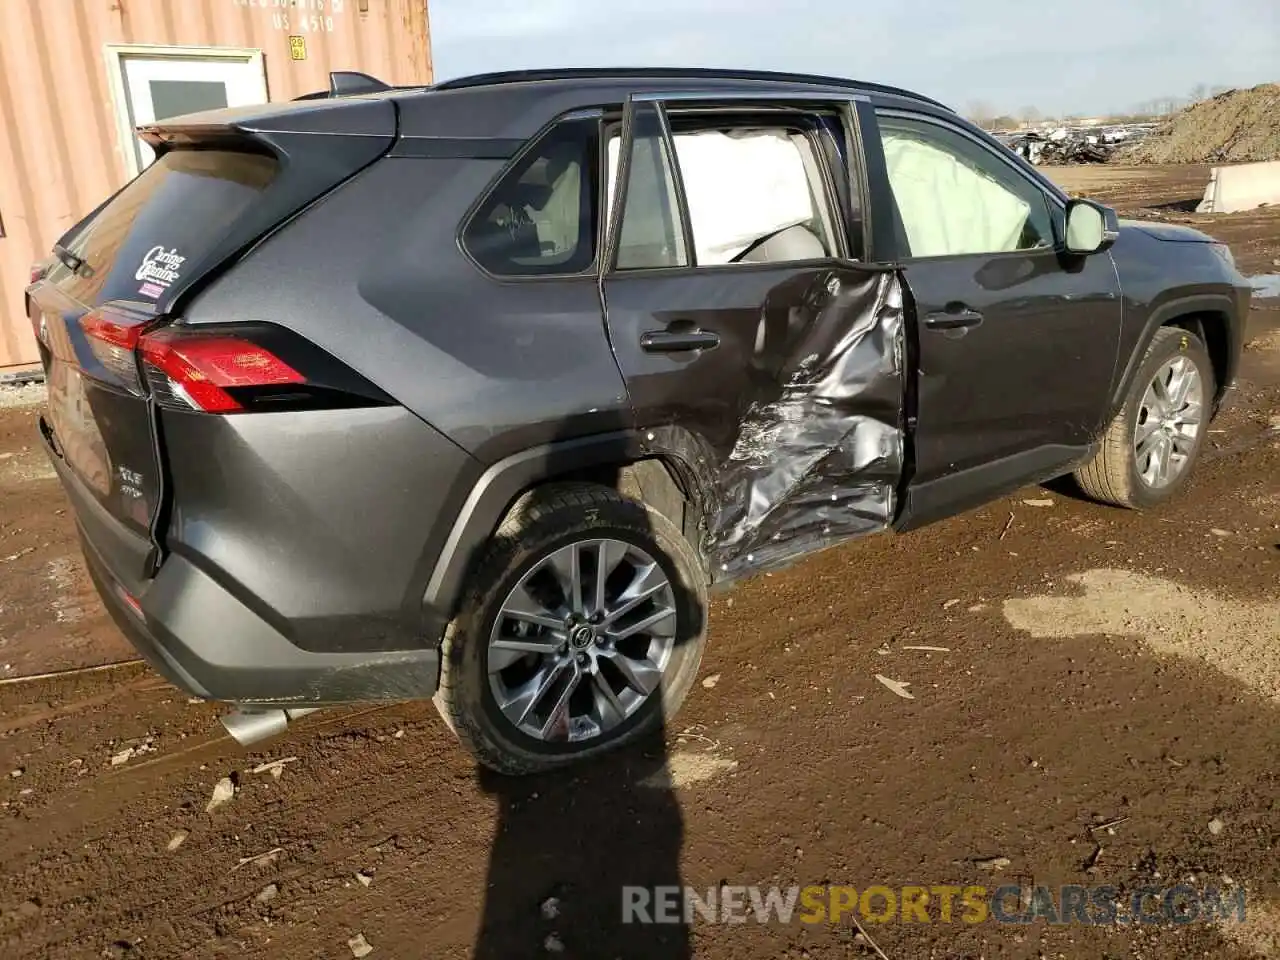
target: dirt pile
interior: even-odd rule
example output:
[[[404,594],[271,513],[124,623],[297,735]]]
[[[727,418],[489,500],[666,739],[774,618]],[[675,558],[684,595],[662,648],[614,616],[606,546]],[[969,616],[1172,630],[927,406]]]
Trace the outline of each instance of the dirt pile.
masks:
[[[1265,161],[1280,160],[1280,84],[1263,84],[1250,89],[1232,90],[1188,107],[1172,117],[1148,137],[1115,159],[1123,162],[1154,163],[1204,163]]]

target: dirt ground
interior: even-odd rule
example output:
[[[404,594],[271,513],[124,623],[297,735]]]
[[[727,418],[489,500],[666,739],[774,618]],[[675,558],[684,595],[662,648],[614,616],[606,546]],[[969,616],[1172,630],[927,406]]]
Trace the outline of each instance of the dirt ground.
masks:
[[[1280,160],[1280,84],[1262,84],[1251,88],[1233,90],[1193,104],[1170,117],[1148,137],[1123,154],[1128,161],[1145,163],[1254,162]]]
[[[625,755],[555,778],[505,780],[476,771],[427,704],[317,714],[282,738],[247,752],[222,735],[213,705],[194,702],[137,664],[0,683],[0,949],[5,957],[362,957],[419,958],[629,957],[768,958],[1280,958],[1280,300],[1255,306],[1243,378],[1214,429],[1191,490],[1171,506],[1145,515],[1085,503],[1063,488],[1034,489],[911,534],[849,544],[715,598],[702,683],[662,736]],[[945,922],[799,923],[621,926],[621,885],[679,884],[705,889],[728,884],[972,885],[1109,884],[1127,892],[1149,885],[1247,890],[1246,921],[1106,926]],[[33,440],[33,408],[0,409],[0,665],[13,677],[129,657],[86,583],[62,496]],[[1051,170],[1063,184],[1133,211],[1199,222],[1176,205],[1200,195],[1205,168]],[[1245,273],[1273,272],[1280,250],[1280,213],[1217,217],[1207,229],[1230,242]],[[896,697],[875,676],[903,682],[914,699]]]

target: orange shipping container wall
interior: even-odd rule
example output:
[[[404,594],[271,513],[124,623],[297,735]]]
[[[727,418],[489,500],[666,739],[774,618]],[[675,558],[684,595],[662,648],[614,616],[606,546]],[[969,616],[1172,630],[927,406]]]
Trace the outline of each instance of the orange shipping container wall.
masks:
[[[23,310],[22,293],[32,264],[47,255],[53,241],[150,161],[149,154],[131,135],[133,123],[210,106],[290,98],[327,88],[329,70],[359,70],[397,86],[432,82],[427,0],[0,0],[0,374],[38,361],[35,342]]]

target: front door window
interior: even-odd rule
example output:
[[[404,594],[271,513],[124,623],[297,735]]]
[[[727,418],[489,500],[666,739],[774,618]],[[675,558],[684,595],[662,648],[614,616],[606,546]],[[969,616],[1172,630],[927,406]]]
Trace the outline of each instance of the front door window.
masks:
[[[962,136],[938,125],[910,119],[881,115],[879,123],[889,181],[913,258],[1002,253],[1047,248],[1053,245],[1052,228],[1044,193]]]

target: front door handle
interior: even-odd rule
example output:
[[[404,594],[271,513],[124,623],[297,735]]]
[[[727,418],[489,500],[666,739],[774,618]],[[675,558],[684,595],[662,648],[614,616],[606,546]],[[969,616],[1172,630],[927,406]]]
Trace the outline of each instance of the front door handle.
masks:
[[[924,324],[928,329],[937,330],[951,330],[978,326],[982,323],[984,318],[981,313],[966,307],[961,306],[930,314],[924,316]]]
[[[721,337],[715,332],[694,328],[683,330],[670,330],[646,331],[640,335],[640,346],[645,352],[656,353],[688,351],[713,348],[719,345]]]

